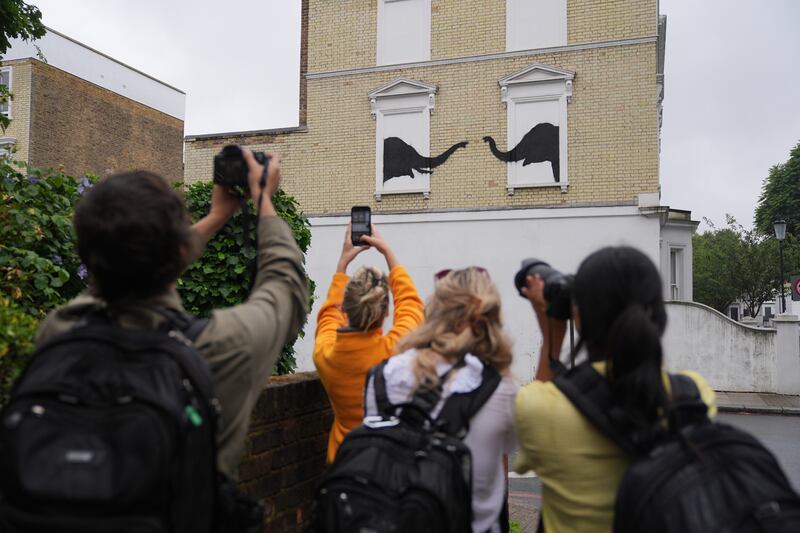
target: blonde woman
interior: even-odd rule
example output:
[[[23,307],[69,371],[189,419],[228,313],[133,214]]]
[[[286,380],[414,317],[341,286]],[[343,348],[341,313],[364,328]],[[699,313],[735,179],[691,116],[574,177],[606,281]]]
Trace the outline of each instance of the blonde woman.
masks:
[[[350,240],[350,226],[346,232],[342,252],[327,297],[318,314],[313,359],[321,380],[329,396],[334,412],[334,421],[330,432],[327,459],[331,464],[339,446],[348,432],[361,424],[364,411],[363,398],[364,386],[368,370],[394,353],[398,340],[423,322],[424,305],[408,272],[399,264],[393,251],[373,225],[372,236],[361,237],[366,246],[355,247]],[[372,247],[384,255],[389,271],[388,277],[375,267],[361,267],[351,278],[346,275],[347,267],[358,254]],[[394,300],[393,327],[384,336],[382,326],[388,315],[389,297],[390,291]]]
[[[408,402],[419,387],[436,387],[442,375],[448,372],[439,402],[429,414],[436,419],[450,395],[468,394],[479,388],[483,382],[485,365],[495,369],[502,377],[499,385],[470,422],[464,441],[471,452],[473,461],[472,530],[479,533],[507,531],[508,521],[504,511],[506,504],[506,476],[503,458],[514,448],[513,410],[514,400],[518,387],[510,373],[512,355],[509,341],[502,329],[500,297],[496,287],[485,270],[476,266],[461,270],[443,271],[436,275],[435,292],[427,304],[424,324],[402,340],[398,348],[402,353],[391,358],[382,368],[389,404],[396,405]],[[366,399],[366,416],[379,415],[374,382],[373,377],[367,382]]]

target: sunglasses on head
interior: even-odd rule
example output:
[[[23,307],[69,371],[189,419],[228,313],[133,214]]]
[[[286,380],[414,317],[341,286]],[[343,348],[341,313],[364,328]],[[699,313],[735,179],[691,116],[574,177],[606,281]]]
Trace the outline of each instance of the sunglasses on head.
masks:
[[[453,269],[447,269],[437,272],[434,276],[434,280],[438,281],[440,280],[455,270]],[[488,271],[484,267],[472,266],[465,269],[459,269],[462,270],[467,270],[472,269],[484,275],[488,278],[490,278]]]

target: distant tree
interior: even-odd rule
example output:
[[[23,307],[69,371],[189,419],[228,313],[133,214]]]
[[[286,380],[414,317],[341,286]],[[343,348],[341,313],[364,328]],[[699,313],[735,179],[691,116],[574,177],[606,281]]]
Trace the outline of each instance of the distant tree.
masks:
[[[787,222],[787,231],[796,237],[800,237],[800,142],[791,150],[789,159],[784,163],[773,166],[763,183],[762,190],[755,213],[756,227],[759,233],[766,236],[774,234],[773,222],[781,218]]]
[[[10,38],[21,38],[26,41],[41,38],[47,32],[41,20],[42,16],[40,11],[36,6],[28,4],[22,0],[0,0],[0,59],[4,57],[10,45]],[[4,103],[13,96],[8,90],[7,86],[0,84],[0,103]],[[10,119],[0,114],[0,127],[4,132],[10,123]]]
[[[704,219],[710,227],[709,231],[693,236],[693,279],[695,300],[710,306],[725,314],[730,304],[740,299],[751,316],[756,316],[764,303],[773,299],[780,286],[778,241],[772,236],[761,235],[755,230],[745,230],[732,216],[726,215],[726,228],[717,228],[710,220]],[[790,234],[784,244],[785,271],[789,273],[800,268],[800,240]]]

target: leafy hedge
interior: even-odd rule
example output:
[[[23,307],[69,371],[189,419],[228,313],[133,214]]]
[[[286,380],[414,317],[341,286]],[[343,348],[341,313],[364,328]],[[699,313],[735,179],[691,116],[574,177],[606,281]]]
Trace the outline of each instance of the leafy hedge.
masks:
[[[0,158],[0,406],[4,403],[12,382],[16,378],[33,349],[33,340],[38,323],[51,310],[76,296],[86,288],[87,273],[76,252],[72,222],[74,205],[86,189],[94,183],[95,177],[74,178],[58,171],[28,169],[24,172],[5,158]],[[179,282],[179,288],[188,312],[206,316],[214,307],[234,305],[246,298],[249,281],[248,265],[254,254],[243,252],[240,216],[236,216],[209,244],[207,252],[202,259],[190,268]],[[293,198],[281,192],[275,198],[276,209],[290,225],[300,247],[305,252],[311,242],[309,225]],[[211,183],[198,183],[187,187],[186,194],[189,207],[195,218],[207,213],[210,203]],[[285,348],[275,372],[280,374],[291,373],[296,365],[292,345]]]
[[[86,269],[81,265],[75,249],[72,226],[73,206],[86,188],[92,185],[94,178],[85,177],[77,180],[60,172],[29,169],[24,173],[5,158],[0,158],[0,404],[33,348],[33,339],[38,322],[52,309],[80,293],[86,286]]]
[[[227,307],[244,301],[249,293],[250,279],[250,265],[255,257],[254,245],[246,248],[243,241],[242,213],[238,213],[208,244],[205,254],[187,270],[178,282],[178,289],[187,311],[198,316],[208,316],[214,308]],[[301,212],[295,199],[279,190],[272,200],[277,212],[289,224],[299,248],[305,253],[310,245],[311,235],[309,222]],[[196,182],[187,186],[185,192],[187,205],[195,221],[208,213],[213,185],[209,182]],[[278,375],[292,373],[296,367],[295,351],[292,343],[285,346],[273,373]],[[251,223],[250,238],[255,239],[255,226]],[[309,279],[309,294],[313,294],[314,283]]]

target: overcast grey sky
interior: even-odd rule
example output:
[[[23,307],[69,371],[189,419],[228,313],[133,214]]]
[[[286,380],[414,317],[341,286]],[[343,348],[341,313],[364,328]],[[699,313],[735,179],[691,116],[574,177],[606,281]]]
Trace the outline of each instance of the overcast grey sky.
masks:
[[[660,0],[660,12],[668,16],[666,59],[666,91],[661,158],[662,204],[692,210],[695,220],[706,216],[721,225],[727,212],[732,214],[743,224],[750,227],[762,180],[772,165],[787,160],[789,151],[800,139],[800,0]],[[185,133],[195,134],[272,128],[297,125],[300,13],[299,0],[168,0],[27,0],[41,8],[46,25],[187,92]]]

